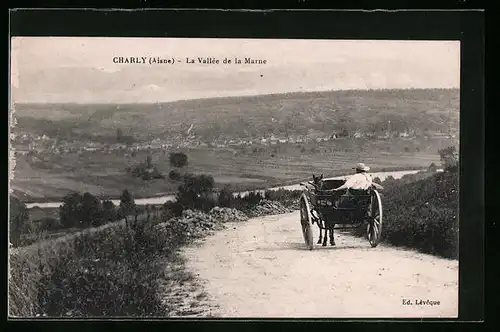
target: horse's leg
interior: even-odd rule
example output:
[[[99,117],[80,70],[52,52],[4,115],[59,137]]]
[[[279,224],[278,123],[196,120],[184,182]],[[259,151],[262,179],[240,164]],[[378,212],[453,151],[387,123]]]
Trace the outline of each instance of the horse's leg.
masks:
[[[330,245],[335,246],[334,231],[334,226],[336,225],[332,225],[332,227],[329,231],[330,243]]]
[[[322,242],[322,229],[320,224],[318,222],[319,234],[319,239],[317,243],[317,244],[321,244]]]
[[[322,246],[326,246],[327,245],[328,229],[329,226],[324,223],[325,229],[324,235],[322,243]]]

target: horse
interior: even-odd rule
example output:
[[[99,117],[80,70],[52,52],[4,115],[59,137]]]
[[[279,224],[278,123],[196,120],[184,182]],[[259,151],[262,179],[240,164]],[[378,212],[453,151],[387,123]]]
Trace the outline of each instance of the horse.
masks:
[[[327,246],[327,234],[329,238],[331,246],[335,246],[334,231],[335,223],[329,223],[327,224],[319,218],[314,218],[318,221],[317,224],[319,231],[319,239],[317,244],[322,244],[322,246]],[[313,173],[313,183],[317,190],[324,190],[323,174],[316,176]],[[323,238],[323,229],[325,229],[325,233]]]

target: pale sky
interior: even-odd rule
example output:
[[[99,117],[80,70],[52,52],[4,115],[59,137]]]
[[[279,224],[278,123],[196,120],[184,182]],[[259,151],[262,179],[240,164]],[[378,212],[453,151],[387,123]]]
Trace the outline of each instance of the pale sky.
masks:
[[[84,37],[12,37],[11,73],[12,101],[17,102],[47,102],[112,103],[157,102],[184,99],[307,91],[354,89],[417,88],[458,88],[460,80],[460,41],[396,41],[229,39],[134,38]],[[114,56],[129,57],[162,57],[185,61],[185,57],[214,57],[220,60],[249,57],[268,60],[266,65],[209,65],[178,63],[172,64],[116,64],[112,61]]]

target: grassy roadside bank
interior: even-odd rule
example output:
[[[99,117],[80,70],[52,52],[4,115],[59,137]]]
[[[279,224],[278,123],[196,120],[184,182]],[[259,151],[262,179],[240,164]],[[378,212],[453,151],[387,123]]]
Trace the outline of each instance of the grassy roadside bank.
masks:
[[[407,175],[397,180],[389,178],[380,183],[384,186],[382,194],[384,216],[382,230],[381,241],[390,245],[418,250],[420,252],[451,259],[458,259],[458,236],[459,232],[458,223],[458,201],[459,193],[458,182],[459,174],[455,171],[447,171],[438,173],[424,172]],[[364,226],[351,232],[357,236],[365,236],[366,230]]]
[[[52,240],[45,241],[25,247],[11,250],[10,259],[9,302],[9,314],[16,316],[74,316],[93,315],[97,312],[107,315],[119,314],[125,315],[131,310],[138,312],[147,311],[150,309],[142,303],[142,299],[154,304],[154,299],[143,290],[152,286],[148,275],[136,275],[134,271],[145,269],[154,271],[154,260],[145,256],[136,242],[138,234],[134,229],[126,226],[124,220]],[[125,297],[128,291],[134,301],[127,303]],[[105,308],[99,305],[105,302]]]
[[[459,230],[458,219],[459,209],[458,205],[459,189],[458,172],[446,171],[418,181],[401,184],[387,182],[387,191],[384,198],[385,218],[382,235],[382,240],[392,245],[414,248],[421,252],[440,256],[452,259],[458,259],[458,238]]]

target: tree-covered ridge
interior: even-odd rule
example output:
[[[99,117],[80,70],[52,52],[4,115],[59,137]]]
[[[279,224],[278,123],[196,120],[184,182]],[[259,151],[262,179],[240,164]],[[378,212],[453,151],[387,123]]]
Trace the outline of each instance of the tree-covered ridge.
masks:
[[[252,96],[189,100],[165,103],[114,105],[99,104],[93,105],[65,104],[16,104],[16,116],[18,120],[18,128],[29,132],[44,133],[50,136],[90,139],[94,137],[115,142],[118,134],[121,142],[130,142],[135,139],[142,140],[157,138],[194,136],[203,141],[223,139],[266,137],[273,135],[283,137],[311,135],[317,133],[328,135],[336,132],[380,134],[389,131],[419,135],[435,132],[459,131],[459,89],[408,89],[406,90],[364,90],[293,93]],[[116,123],[123,127],[119,132]]]

